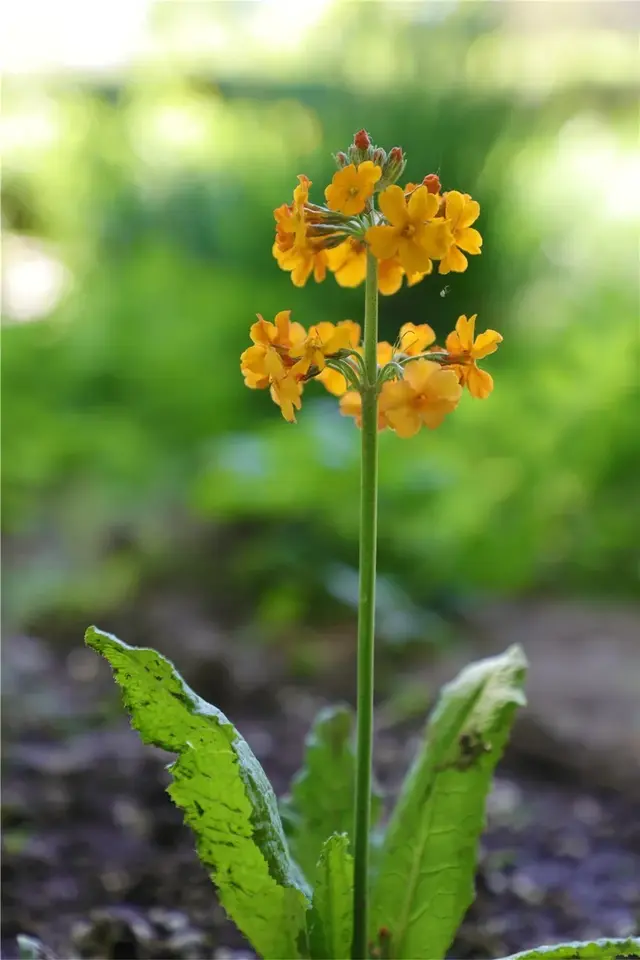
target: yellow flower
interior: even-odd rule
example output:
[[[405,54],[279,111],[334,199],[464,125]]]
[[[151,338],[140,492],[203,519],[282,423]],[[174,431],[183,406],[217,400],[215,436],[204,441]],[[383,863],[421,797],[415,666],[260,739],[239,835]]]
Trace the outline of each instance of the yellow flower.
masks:
[[[283,205],[273,211],[276,219],[278,232],[281,236],[276,241],[280,240],[281,245],[287,245],[290,238],[286,235],[291,235],[292,241],[300,243],[304,241],[306,231],[305,212],[305,205],[308,201],[309,189],[312,183],[306,175],[298,175],[299,184],[294,190],[292,205]]]
[[[296,422],[295,411],[301,409],[302,384],[291,373],[273,382],[270,388],[271,397],[280,408],[283,416],[288,422]]]
[[[347,320],[335,325],[329,322],[322,322],[310,328],[307,336],[302,343],[297,344],[290,352],[290,356],[297,361],[293,368],[294,373],[300,377],[315,376],[326,368],[325,358],[336,354],[343,349],[349,349],[355,336],[357,344],[360,331],[359,325]]]
[[[325,189],[325,196],[329,208],[343,213],[348,216],[354,216],[360,214],[365,208],[366,203],[373,194],[376,182],[380,179],[382,171],[380,166],[375,165],[372,161],[368,160],[357,165],[351,164],[337,171],[332,178],[332,183]]]
[[[327,257],[327,251],[314,249],[312,246],[305,244],[299,247],[295,245],[289,250],[283,251],[276,242],[272,249],[273,254],[281,269],[290,272],[292,283],[298,287],[303,287],[312,273],[316,282],[321,282],[325,279],[328,264]]]
[[[461,395],[461,387],[454,371],[443,369],[435,362],[424,359],[418,359],[406,365],[404,380],[387,381],[383,384],[379,400],[379,409],[391,427],[401,438],[408,438],[416,434],[423,424],[432,430],[441,424],[445,416],[455,408]]]
[[[355,238],[349,238],[342,244],[332,249],[326,251],[329,269],[334,273],[336,280],[340,286],[349,288],[358,286],[365,281],[366,271],[366,244]],[[395,258],[378,261],[378,288],[381,295],[392,295],[400,289],[404,272],[399,260]],[[407,277],[407,282],[411,285],[421,279],[425,274],[416,274],[411,278]]]
[[[325,279],[327,267],[327,255],[320,242],[314,243],[307,235],[310,214],[306,207],[312,182],[304,175],[298,175],[299,185],[294,189],[293,204],[284,204],[274,210],[274,215],[276,222],[276,238],[272,248],[273,255],[282,269],[290,272],[294,286],[303,287],[312,272],[317,283]]]
[[[362,399],[359,392],[353,390],[344,394],[340,400],[340,411],[343,416],[349,416],[353,417],[357,426],[361,429],[362,423]],[[379,432],[390,425],[384,413],[378,405],[378,420],[377,424]]]
[[[497,331],[490,329],[474,338],[476,314],[469,318],[463,315],[458,318],[454,332],[449,334],[446,341],[446,349],[449,354],[460,383],[468,388],[473,397],[483,399],[493,391],[493,379],[490,374],[478,368],[476,361],[494,353],[503,339]]]
[[[384,295],[391,295],[395,293],[400,289],[405,272],[398,258],[394,258],[378,260],[378,282],[379,292]]]
[[[290,352],[304,342],[306,335],[304,328],[298,323],[290,323],[290,311],[280,311],[275,318],[275,323],[267,322],[258,313],[258,321],[251,326],[250,336],[254,344],[241,354],[241,371],[244,377],[245,385],[253,389],[264,389],[270,386],[272,398],[280,407],[286,420],[295,421],[294,407],[300,410],[300,399],[302,392],[302,385],[293,370],[295,362]]]
[[[468,267],[468,261],[462,252],[463,250],[472,255],[481,254],[482,239],[481,234],[470,225],[478,219],[480,212],[480,206],[478,202],[471,199],[470,195],[461,193],[457,191],[450,191],[444,196],[445,215],[450,224],[453,237],[453,242],[439,265],[439,274],[446,274],[450,272],[463,272]]]
[[[325,365],[324,369],[314,378],[321,382],[328,392],[336,396],[342,396],[347,389],[347,383],[344,376],[339,371]],[[342,328],[347,331],[347,344],[342,348],[349,349],[358,349],[360,340],[360,325],[350,320],[346,320],[338,324],[338,328]]]
[[[451,235],[448,224],[445,220],[436,217],[438,210],[438,201],[435,195],[428,192],[425,186],[419,186],[407,199],[401,187],[393,184],[380,194],[380,208],[389,224],[372,226],[367,230],[365,237],[374,255],[381,260],[397,258],[407,274],[426,273],[432,268],[431,259],[439,259],[445,255],[451,243]]]
[[[416,325],[412,323],[406,323],[401,327],[398,342],[398,351],[406,355],[415,356],[425,352],[426,348],[435,342],[436,336],[430,325],[426,324]]]

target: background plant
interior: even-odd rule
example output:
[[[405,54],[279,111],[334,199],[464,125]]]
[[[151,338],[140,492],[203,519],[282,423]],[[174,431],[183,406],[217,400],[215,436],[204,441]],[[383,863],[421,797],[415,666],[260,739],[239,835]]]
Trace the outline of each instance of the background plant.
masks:
[[[392,338],[402,322],[425,315],[441,338],[470,301],[510,340],[510,351],[494,359],[502,387],[487,408],[466,404],[445,434],[415,441],[411,455],[394,437],[384,437],[381,571],[416,604],[441,606],[481,593],[517,594],[532,590],[628,596],[635,584],[633,543],[627,512],[639,461],[634,405],[636,278],[630,181],[635,130],[622,35],[615,54],[594,68],[587,35],[575,35],[572,57],[552,54],[545,61],[554,83],[519,66],[530,50],[524,37],[501,28],[502,9],[461,7],[429,25],[385,17],[365,21],[359,8],[345,4],[314,28],[331,37],[333,67],[319,69],[313,86],[292,82],[278,61],[222,62],[202,74],[186,59],[166,72],[70,83],[33,75],[8,77],[5,85],[4,234],[38,239],[68,273],[63,297],[39,322],[8,325],[3,336],[3,523],[9,539],[4,568],[7,616],[22,622],[53,610],[83,618],[91,611],[114,609],[172,562],[178,530],[244,526],[223,572],[205,552],[198,565],[207,588],[257,598],[256,615],[264,630],[313,618],[319,598],[339,613],[350,597],[335,597],[335,563],[355,569],[357,526],[348,505],[357,483],[357,438],[318,388],[297,431],[281,431],[260,399],[245,392],[234,371],[214,360],[243,350],[245,321],[259,300],[265,317],[279,309],[289,278],[274,272],[269,250],[273,196],[285,196],[303,160],[311,178],[327,183],[334,144],[348,140],[353,115],[375,119],[376,133],[482,197],[486,269],[465,274],[457,283],[422,284],[381,305],[381,338]],[[303,293],[308,323],[357,312],[360,292],[341,290],[332,281]],[[364,50],[374,36],[386,65],[363,87],[348,73],[347,36]],[[231,31],[229,51],[244,43],[241,9],[211,5],[209,16]],[[602,201],[583,218],[575,217],[576,205],[596,181]],[[157,44],[170,43],[173,16],[152,24]],[[426,39],[445,52],[442,63],[423,62]],[[297,465],[285,484],[272,482],[283,459]],[[619,239],[614,251],[600,239],[613,232]],[[294,568],[302,589],[290,590]],[[600,350],[605,316],[607,350]]]

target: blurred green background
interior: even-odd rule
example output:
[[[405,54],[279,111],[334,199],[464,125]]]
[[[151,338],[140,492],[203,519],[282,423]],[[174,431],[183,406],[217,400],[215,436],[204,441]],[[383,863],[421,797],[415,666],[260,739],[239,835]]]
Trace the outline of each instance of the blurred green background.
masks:
[[[638,577],[638,322],[637,35],[625,22],[624,5],[584,4],[481,2],[348,3],[306,0],[294,10],[283,2],[153,3],[137,1],[102,16],[97,8],[69,24],[51,12],[40,25],[47,56],[34,41],[7,45],[3,113],[3,443],[4,612],[11,629],[110,622],[149,590],[182,589],[251,636],[276,638],[293,628],[353,618],[357,583],[358,432],[321,388],[308,387],[298,426],[286,425],[266,394],[245,390],[238,366],[254,316],[289,308],[301,323],[361,317],[363,290],[340,290],[332,279],[297,290],[271,257],[274,207],[289,200],[297,173],[308,173],[318,202],[333,171],[331,153],[346,148],[360,126],[386,149],[400,143],[408,155],[407,180],[438,171],[445,188],[462,189],[480,200],[484,251],[462,276],[434,277],[381,302],[382,335],[392,340],[403,321],[429,322],[442,337],[464,311],[505,335],[501,350],[487,363],[497,387],[485,403],[466,397],[442,428],[407,442],[385,434],[381,441],[380,634],[392,643],[441,637],[444,623],[485,595],[621,596],[633,593]]]

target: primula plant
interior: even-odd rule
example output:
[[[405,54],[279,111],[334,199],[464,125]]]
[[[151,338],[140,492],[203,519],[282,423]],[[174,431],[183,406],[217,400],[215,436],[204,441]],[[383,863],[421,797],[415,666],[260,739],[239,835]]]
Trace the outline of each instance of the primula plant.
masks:
[[[198,854],[216,887],[221,904],[261,957],[277,959],[443,958],[473,897],[476,854],[492,774],[504,748],[517,706],[524,703],[525,656],[519,647],[469,666],[443,690],[426,728],[423,744],[386,823],[372,777],[378,432],[387,429],[408,440],[423,428],[438,429],[461,401],[465,388],[474,400],[489,397],[494,379],[479,363],[495,351],[503,338],[492,328],[476,334],[476,315],[460,316],[441,347],[427,322],[406,323],[393,344],[377,340],[378,293],[390,296],[434,273],[462,272],[481,251],[482,237],[475,227],[481,206],[466,193],[443,189],[436,174],[400,187],[406,157],[398,146],[385,153],[361,129],[348,151],[335,154],[337,169],[320,205],[310,200],[311,180],[300,174],[291,203],[276,208],[273,255],[299,288],[312,276],[320,283],[330,271],[342,287],[365,285],[364,326],[350,320],[320,323],[307,330],[284,309],[270,322],[260,316],[250,329],[251,344],[241,356],[241,370],[248,388],[268,389],[286,421],[295,421],[305,387],[314,379],[339,399],[340,411],[361,429],[360,572],[356,717],[345,707],[326,709],[317,719],[308,738],[304,766],[280,807],[265,773],[242,736],[219,710],[197,697],[167,660],[151,649],[136,649],[93,627],[87,631],[86,642],[110,662],[134,726],[145,741],[176,754],[169,793],[195,834]],[[540,948],[519,955],[523,959],[640,955],[640,942],[614,940]]]

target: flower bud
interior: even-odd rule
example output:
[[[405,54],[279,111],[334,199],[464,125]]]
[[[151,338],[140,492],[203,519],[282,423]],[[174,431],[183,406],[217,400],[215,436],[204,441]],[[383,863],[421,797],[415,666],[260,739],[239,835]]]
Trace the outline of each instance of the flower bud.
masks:
[[[349,159],[347,155],[343,151],[339,151],[334,155],[334,159],[339,170],[343,168],[349,164]]]
[[[371,158],[374,164],[383,167],[386,162],[387,158],[386,152],[381,148],[376,148],[373,153]]]
[[[423,180],[423,185],[426,186],[428,193],[439,194],[441,191],[441,184],[439,178],[437,174],[430,174],[425,176]]]
[[[406,165],[406,159],[401,147],[394,147],[385,158],[382,168],[382,176],[376,188],[382,190],[395,183],[401,175]]]
[[[353,142],[350,146],[348,152],[349,161],[357,165],[367,160],[372,159],[374,148],[368,133],[363,129],[355,133]]]
[[[365,153],[371,146],[371,140],[366,130],[362,129],[354,135],[354,146]]]

